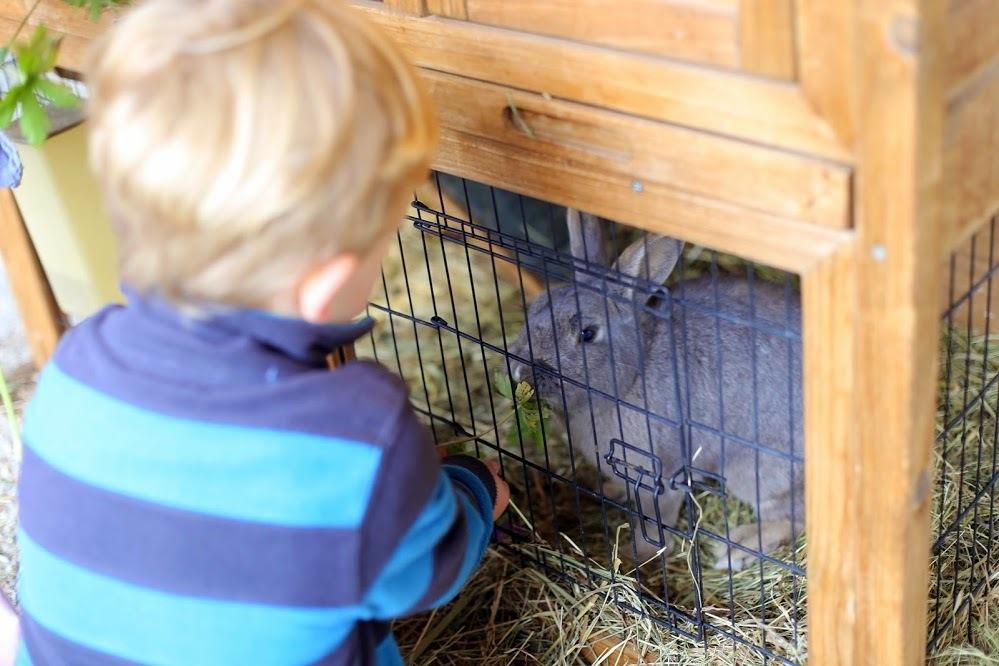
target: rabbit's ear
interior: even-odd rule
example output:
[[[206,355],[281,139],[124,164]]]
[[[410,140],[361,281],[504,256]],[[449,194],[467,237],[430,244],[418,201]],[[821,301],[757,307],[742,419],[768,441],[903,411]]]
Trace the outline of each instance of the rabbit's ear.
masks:
[[[627,247],[614,264],[614,269],[619,272],[646,280],[655,284],[662,284],[671,274],[680,258],[684,242],[669,237],[651,234],[645,234]]]
[[[603,233],[600,221],[596,216],[586,213],[581,213],[576,209],[568,208],[566,218],[570,244],[570,251],[572,256],[590,263],[605,266],[607,262]]]

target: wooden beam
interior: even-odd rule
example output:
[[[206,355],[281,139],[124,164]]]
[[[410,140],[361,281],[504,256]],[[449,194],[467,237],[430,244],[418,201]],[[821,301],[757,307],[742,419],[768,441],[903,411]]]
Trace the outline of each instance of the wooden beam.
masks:
[[[440,117],[442,131],[469,143],[467,150],[474,150],[475,137],[489,142],[510,144],[511,149],[532,154],[540,161],[558,168],[592,172],[595,178],[616,178],[640,188],[658,185],[784,217],[836,228],[849,227],[850,169],[776,150],[600,109],[447,74],[427,72],[426,79]],[[518,175],[523,181],[533,177],[533,170]],[[659,210],[658,217],[670,217],[672,210]]]
[[[810,324],[812,361],[809,381],[809,435],[815,440],[806,444],[807,486],[809,549],[809,663],[902,666],[922,664],[925,654],[930,500],[932,496],[931,457],[936,409],[939,320],[937,290],[941,279],[939,193],[942,118],[943,0],[883,3],[879,0],[853,0],[859,23],[857,97],[864,126],[858,144],[855,259],[834,273],[855,292],[828,299],[822,311],[822,291],[835,289],[835,280],[822,273],[806,277],[806,319]],[[823,321],[837,327],[825,333],[824,353],[839,360],[840,368],[815,357]],[[826,409],[818,403],[852,387],[852,400]],[[838,428],[835,442],[817,430],[823,423]],[[820,450],[824,443],[835,448],[831,453]],[[831,423],[836,414],[846,425]],[[822,389],[827,380],[836,389]]]
[[[952,93],[968,79],[984,68],[994,65],[999,56],[999,2],[995,0],[965,0],[950,3],[947,15],[947,66],[945,75],[947,91]]]
[[[435,17],[416,22],[384,10],[381,4],[367,0],[353,0],[353,4],[363,10],[390,35],[416,64],[427,69],[451,73],[673,123],[847,163],[852,160],[852,154],[844,148],[836,134],[796,87],[787,83],[595,47],[590,45]]]
[[[384,4],[390,9],[401,14],[420,16],[424,16],[428,13],[425,0],[384,0]]]
[[[739,64],[739,28],[734,3],[730,0],[702,0],[694,3],[665,0],[629,0],[624,4],[618,0],[466,0],[469,21],[530,33],[550,35],[590,44],[734,68]]]
[[[427,0],[428,11],[433,14],[439,15],[461,20],[468,20],[468,13],[466,4],[466,0]]]
[[[64,330],[63,318],[12,193],[8,188],[0,191],[0,252],[28,339],[36,366],[40,368],[48,361]]]
[[[855,88],[856,66],[856,28],[855,5],[852,0],[795,0],[795,12],[797,31],[797,73],[804,95],[814,111],[828,123],[841,143],[852,151],[858,124]]]
[[[526,151],[500,142],[445,130],[434,168],[562,205],[578,207],[598,215],[637,227],[674,236],[775,267],[794,272],[805,272],[850,238],[851,232],[796,221],[727,204],[711,198],[685,193],[658,183],[649,183],[636,190],[633,179],[602,171],[554,162],[543,152]]]
[[[790,80],[795,77],[795,56],[793,6],[793,0],[742,0],[739,6],[740,46],[740,62],[743,69],[749,72],[775,78]]]
[[[853,664],[851,637],[858,631],[856,615],[846,612],[856,602],[854,586],[842,587],[845,581],[853,581],[858,577],[856,553],[841,546],[855,542],[860,523],[856,467],[859,434],[853,424],[857,417],[855,395],[855,343],[857,304],[856,243],[847,243],[802,276],[803,340],[806,523],[808,568],[807,572],[810,663],[831,666]]]
[[[959,94],[949,100],[944,123],[943,170],[943,215],[946,237],[940,247],[945,257],[967,240],[973,232],[999,212],[999,59],[992,66],[979,71],[960,88]]]

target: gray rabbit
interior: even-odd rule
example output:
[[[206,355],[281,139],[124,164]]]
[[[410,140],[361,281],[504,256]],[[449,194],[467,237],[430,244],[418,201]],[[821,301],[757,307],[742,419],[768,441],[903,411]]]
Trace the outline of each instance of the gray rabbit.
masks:
[[[726,275],[706,276],[678,283],[669,291],[662,286],[680,259],[682,242],[646,233],[623,251],[609,271],[599,219],[570,209],[567,216],[572,254],[577,260],[575,283],[550,289],[530,305],[525,326],[509,351],[533,364],[514,363],[514,380],[530,380],[563,424],[575,453],[601,466],[615,496],[634,497],[634,486],[608,470],[607,456],[615,439],[616,457],[627,455],[620,440],[633,447],[629,462],[653,471],[652,458],[635,455],[634,449],[652,453],[661,463],[662,492],[658,497],[659,516],[664,525],[674,526],[686,492],[669,479],[687,463],[694,478],[720,478],[723,489],[754,508],[758,523],[729,526],[727,538],[742,548],[718,541],[716,567],[737,569],[800,534],[804,520],[801,357],[795,334],[800,330],[800,304],[778,284]],[[645,489],[640,500],[647,533],[658,541],[653,494]],[[638,557],[644,559],[659,551],[632,525]]]

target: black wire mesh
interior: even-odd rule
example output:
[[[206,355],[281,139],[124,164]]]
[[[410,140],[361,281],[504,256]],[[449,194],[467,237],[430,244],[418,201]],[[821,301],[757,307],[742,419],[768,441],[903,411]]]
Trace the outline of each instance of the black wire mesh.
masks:
[[[498,542],[553,578],[605,588],[613,601],[685,638],[692,649],[723,644],[755,654],[761,663],[798,663],[804,659],[804,516],[801,375],[800,300],[795,276],[701,248],[692,247],[585,216],[570,234],[564,208],[447,175],[434,174],[432,193],[415,202],[368,310],[381,323],[358,351],[396,369],[412,386],[414,406],[434,429],[438,443],[497,459],[512,489],[513,505],[496,529]]]
[[[994,604],[999,574],[999,541],[996,536],[995,486],[999,478],[996,416],[999,406],[999,341],[993,319],[993,298],[999,296],[999,285],[993,284],[999,261],[996,217],[950,257],[941,343],[940,390],[936,447],[937,485],[933,510],[934,536],[930,575],[929,648],[931,652],[951,643],[978,644],[977,628],[988,621],[988,604]]]

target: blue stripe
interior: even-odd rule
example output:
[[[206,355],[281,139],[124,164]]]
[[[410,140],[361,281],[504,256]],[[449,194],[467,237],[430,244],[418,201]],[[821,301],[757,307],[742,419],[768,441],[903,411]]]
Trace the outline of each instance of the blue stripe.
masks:
[[[382,453],[368,444],[295,432],[231,426],[171,418],[124,403],[92,389],[50,365],[26,416],[25,440],[38,456],[66,475],[109,491],[183,510],[206,513],[220,517],[302,527],[357,527],[363,519]]]
[[[30,657],[29,661],[46,665],[99,666],[135,666],[136,662],[115,657],[106,653],[90,649],[53,633],[40,626],[28,612],[21,612],[21,632],[24,650]]]
[[[231,603],[172,595],[141,588],[89,572],[52,556],[22,532],[18,535],[22,555],[20,597],[24,609],[45,629],[88,648],[143,663],[200,664],[238,663],[243,664],[269,664],[312,663],[331,653],[351,631],[357,610],[349,608],[324,610]]]
[[[22,643],[19,647],[15,658],[14,666],[32,666],[32,661],[24,644]]]
[[[360,577],[338,575],[339,570],[356,570],[360,545],[360,529],[290,527],[227,519],[165,507],[86,485],[53,469],[28,448],[24,449],[19,487],[19,525],[35,542],[50,553],[96,573],[104,573],[117,579],[171,593],[237,601],[308,607],[358,604],[362,595]]]
[[[488,545],[491,534],[491,523],[484,522],[477,507],[476,508],[466,493],[459,491],[458,496],[463,509],[468,517],[467,524],[468,533],[466,550],[461,569],[450,587],[435,604],[437,606],[445,604],[454,598],[467,582],[480,562]],[[482,484],[476,481],[479,486]]]
[[[367,605],[375,618],[393,618],[401,615],[412,608],[425,594],[431,583],[433,575],[433,554],[436,544],[446,535],[457,516],[457,506],[451,482],[446,474],[442,472],[436,487],[427,505],[410,528],[365,597]]]
[[[378,666],[405,666],[397,644],[393,636],[389,634],[378,647],[375,654],[375,664]]]

